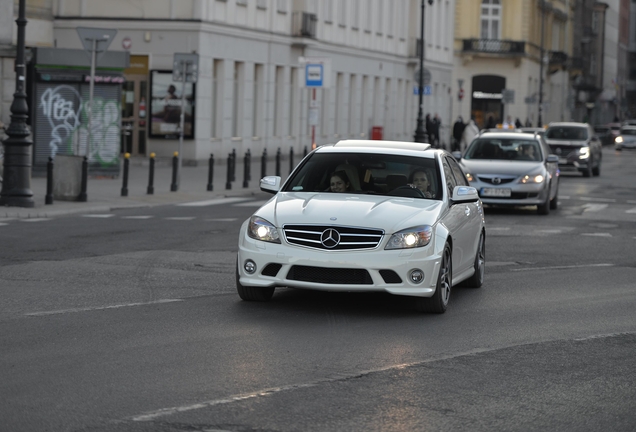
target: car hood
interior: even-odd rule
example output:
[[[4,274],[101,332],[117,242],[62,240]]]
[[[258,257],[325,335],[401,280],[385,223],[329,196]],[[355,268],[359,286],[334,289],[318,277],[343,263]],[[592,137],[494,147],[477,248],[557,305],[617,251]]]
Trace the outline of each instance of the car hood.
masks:
[[[543,164],[538,161],[499,161],[477,160],[470,160],[462,159],[461,163],[468,173],[481,175],[485,174],[510,175],[519,176],[528,174],[540,168]]]
[[[314,224],[348,226],[382,229],[387,233],[391,233],[417,225],[434,225],[438,219],[443,206],[441,201],[422,199],[355,194],[349,194],[293,192],[279,192],[254,214],[265,219],[279,228],[286,224]]]
[[[588,141],[586,140],[563,140],[545,139],[546,143],[551,146],[562,147],[580,147],[588,145]]]
[[[623,142],[635,142],[636,140],[636,135],[621,135]]]

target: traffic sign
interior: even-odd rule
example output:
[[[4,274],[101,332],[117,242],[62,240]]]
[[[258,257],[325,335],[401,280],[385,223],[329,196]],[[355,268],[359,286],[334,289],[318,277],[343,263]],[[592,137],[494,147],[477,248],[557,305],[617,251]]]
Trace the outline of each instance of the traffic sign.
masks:
[[[316,89],[325,88],[330,88],[331,64],[331,58],[311,58],[299,57],[299,63],[304,64],[304,70],[300,70],[303,75],[301,77],[301,85],[304,87]]]
[[[432,95],[432,89],[430,85],[425,85],[427,86],[423,86],[423,93],[421,93],[425,96],[428,95]],[[416,85],[414,87],[414,95],[419,95],[419,87],[420,86]]]
[[[515,90],[503,89],[502,92],[502,103],[505,104],[513,104],[515,99]]]
[[[185,76],[185,82],[197,82],[198,74],[198,66],[199,58],[198,54],[184,53],[175,53],[173,57],[173,74],[172,79],[176,82],[183,82]]]
[[[421,84],[426,85],[430,84],[431,78],[431,73],[428,69],[424,68],[423,70],[424,70],[422,78],[423,80]],[[419,69],[415,71],[414,78],[415,82],[419,84],[420,80],[420,74],[421,70]]]
[[[97,61],[107,50],[117,33],[117,29],[92,28],[88,27],[77,27],[76,30],[79,36],[85,50],[92,56],[93,50],[95,51],[95,60]]]
[[[307,87],[322,87],[324,79],[324,66],[321,64],[307,64],[305,67],[306,78],[305,81]]]

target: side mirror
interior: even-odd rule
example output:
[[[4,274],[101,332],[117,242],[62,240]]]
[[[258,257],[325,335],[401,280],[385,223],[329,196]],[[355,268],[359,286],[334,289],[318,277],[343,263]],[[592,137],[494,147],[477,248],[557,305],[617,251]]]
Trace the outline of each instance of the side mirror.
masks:
[[[546,162],[549,163],[557,163],[559,162],[559,158],[558,156],[554,154],[551,154],[547,156]]]
[[[270,193],[275,194],[280,190],[281,184],[281,176],[265,176],[260,181],[260,187],[261,191]]]
[[[479,196],[476,188],[469,186],[456,186],[453,190],[451,201],[452,204],[475,202],[479,201]]]

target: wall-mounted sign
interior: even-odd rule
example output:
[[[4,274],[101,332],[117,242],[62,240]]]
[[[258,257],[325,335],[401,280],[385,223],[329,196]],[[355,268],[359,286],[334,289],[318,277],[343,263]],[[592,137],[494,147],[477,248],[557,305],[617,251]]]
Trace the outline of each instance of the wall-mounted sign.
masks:
[[[125,50],[130,50],[132,46],[132,41],[130,37],[124,37],[122,41],[122,48]]]
[[[180,133],[179,129],[180,125],[181,105],[181,91],[183,84],[173,81],[172,71],[168,70],[152,70],[150,74],[151,82],[150,84],[151,114],[149,125],[149,137],[154,138],[175,139],[179,138]],[[183,134],[184,138],[189,139],[194,138],[195,96],[195,84],[188,81],[185,85],[184,129]]]

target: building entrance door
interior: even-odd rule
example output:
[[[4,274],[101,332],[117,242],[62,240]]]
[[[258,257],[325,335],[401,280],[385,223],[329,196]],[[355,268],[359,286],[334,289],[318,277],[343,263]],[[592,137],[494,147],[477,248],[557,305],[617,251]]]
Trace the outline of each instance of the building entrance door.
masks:
[[[148,97],[148,56],[142,56],[130,55],[130,68],[125,70],[125,75],[126,81],[122,87],[122,99],[121,108],[122,126],[121,153],[127,152],[133,155],[146,155],[147,151],[147,143],[148,109],[147,105]]]

